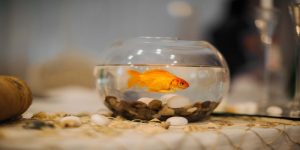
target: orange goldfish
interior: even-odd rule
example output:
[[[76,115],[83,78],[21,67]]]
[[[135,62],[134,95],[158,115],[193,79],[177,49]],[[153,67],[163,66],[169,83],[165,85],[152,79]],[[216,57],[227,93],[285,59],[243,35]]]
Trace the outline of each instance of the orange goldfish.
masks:
[[[164,70],[160,69],[152,69],[154,70],[150,70],[143,72],[145,73],[140,73],[136,71],[132,70],[129,70],[128,73],[130,77],[128,81],[128,86],[129,88],[133,86],[142,87],[147,87],[149,91],[154,92],[174,92],[179,89],[185,89],[189,87],[189,83],[183,79],[180,78]]]

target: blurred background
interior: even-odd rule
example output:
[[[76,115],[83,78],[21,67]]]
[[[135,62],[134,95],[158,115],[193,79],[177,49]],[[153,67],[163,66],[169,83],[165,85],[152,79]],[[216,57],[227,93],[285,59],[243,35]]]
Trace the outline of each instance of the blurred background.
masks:
[[[0,75],[14,75],[27,81],[31,87],[35,96],[43,96],[45,91],[65,86],[73,85],[94,89],[93,67],[103,61],[105,57],[105,49],[115,41],[141,36],[175,37],[185,40],[205,40],[211,42],[225,57],[230,68],[232,84],[228,100],[249,101],[260,99],[262,77],[260,73],[263,66],[264,52],[259,30],[255,24],[257,16],[257,8],[261,6],[261,1],[256,0],[150,0],[53,0],[0,0]],[[274,34],[272,34],[272,57],[270,65],[274,74],[271,78],[274,78],[275,97],[282,99],[291,99],[293,92],[293,67],[295,52],[295,31],[288,10],[288,1],[276,0],[272,2],[272,7],[277,8],[279,12],[277,21],[274,25]]]

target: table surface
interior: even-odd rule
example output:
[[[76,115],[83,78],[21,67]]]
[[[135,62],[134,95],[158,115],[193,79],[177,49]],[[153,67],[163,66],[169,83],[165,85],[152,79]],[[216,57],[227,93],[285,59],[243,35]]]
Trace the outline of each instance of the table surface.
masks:
[[[162,123],[154,122],[143,123],[124,120],[120,118],[113,118],[111,122],[105,126],[98,126],[91,123],[89,119],[90,115],[79,115],[82,122],[81,127],[63,128],[55,123],[60,119],[52,116],[44,118],[34,118],[46,122],[55,122],[53,128],[48,127],[40,129],[28,129],[24,128],[25,124],[33,120],[31,119],[23,119],[16,122],[5,124],[0,127],[0,149],[300,149],[300,122],[280,119],[249,117],[212,117],[208,120],[196,123],[191,123],[184,126],[171,126],[167,129],[162,126]]]
[[[103,126],[98,126],[90,122],[90,115],[96,112],[99,109],[105,109],[94,91],[88,91],[82,92],[82,89],[72,89],[72,90],[61,92],[65,94],[56,93],[49,99],[44,98],[35,100],[32,106],[24,115],[25,118],[20,120],[2,124],[0,126],[0,149],[98,149],[179,149],[300,149],[300,121],[295,121],[280,119],[257,117],[227,117],[213,116],[207,120],[182,126],[172,126],[166,127],[164,122],[137,122],[125,120],[121,118],[111,118],[111,122],[107,125]],[[60,126],[59,121],[63,116],[72,114],[79,117],[82,123],[79,127],[67,128]],[[40,129],[28,129],[23,127],[34,120],[38,120],[42,122],[51,123],[55,127],[47,127]],[[48,112],[43,115],[36,115],[32,118],[28,117],[28,114],[40,112],[39,111]],[[66,112],[64,113],[56,113],[58,112]]]

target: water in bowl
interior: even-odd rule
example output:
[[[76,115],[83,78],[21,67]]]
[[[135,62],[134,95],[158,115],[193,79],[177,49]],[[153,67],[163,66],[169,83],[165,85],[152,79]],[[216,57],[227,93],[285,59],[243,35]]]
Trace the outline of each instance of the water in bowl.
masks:
[[[191,66],[169,65],[100,65],[95,68],[95,74],[97,77],[97,87],[101,95],[105,97],[105,105],[117,115],[120,115],[128,119],[136,119],[149,120],[156,118],[164,120],[172,116],[181,116],[185,117],[190,121],[197,121],[206,118],[217,106],[228,90],[228,73],[224,68],[212,66]]]

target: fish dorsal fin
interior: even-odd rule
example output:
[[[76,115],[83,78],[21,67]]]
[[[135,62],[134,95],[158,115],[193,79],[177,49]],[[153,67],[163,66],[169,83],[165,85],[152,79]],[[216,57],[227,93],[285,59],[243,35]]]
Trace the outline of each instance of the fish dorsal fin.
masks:
[[[157,76],[170,77],[174,77],[176,76],[171,73],[165,70],[161,69],[155,69],[151,70],[145,71],[143,75],[150,76],[148,75],[156,77],[154,76]]]
[[[144,72],[144,74],[153,73],[166,73],[171,74],[169,72],[162,69],[151,69],[153,70],[148,70]]]

